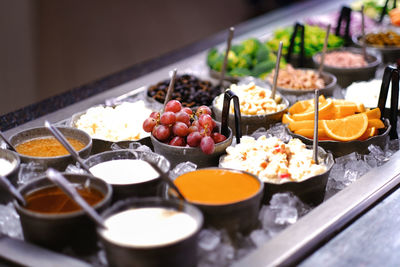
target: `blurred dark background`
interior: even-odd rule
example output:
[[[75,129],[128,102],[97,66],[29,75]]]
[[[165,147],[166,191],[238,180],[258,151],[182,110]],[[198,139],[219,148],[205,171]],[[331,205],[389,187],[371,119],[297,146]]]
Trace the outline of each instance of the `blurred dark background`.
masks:
[[[160,0],[133,1],[126,0],[0,0],[0,86],[1,90],[0,103],[0,115],[10,112],[43,99],[95,80],[128,67],[136,63],[144,61],[195,42],[234,25],[287,4],[292,1],[272,0],[189,0],[185,1],[173,0],[166,1]]]

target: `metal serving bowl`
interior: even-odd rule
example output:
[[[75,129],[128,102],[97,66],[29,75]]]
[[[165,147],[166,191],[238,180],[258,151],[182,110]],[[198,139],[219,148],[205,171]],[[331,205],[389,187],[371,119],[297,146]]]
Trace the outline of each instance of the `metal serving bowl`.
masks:
[[[318,149],[318,156],[323,159],[323,163],[327,167],[327,171],[321,174],[309,177],[309,178],[299,181],[289,181],[281,183],[275,183],[267,181],[263,181],[264,185],[264,197],[263,202],[268,203],[272,197],[275,193],[288,192],[292,192],[304,202],[312,205],[316,205],[320,204],[323,200],[325,195],[325,191],[330,171],[334,163],[332,154],[327,152],[319,146]],[[227,155],[225,155],[221,157],[221,163]]]
[[[352,82],[359,81],[366,81],[371,79],[375,77],[375,73],[378,67],[381,62],[380,58],[367,52],[367,66],[363,67],[349,68],[342,68],[326,65],[324,65],[324,70],[334,75],[337,79],[337,84],[343,88],[349,86]],[[345,52],[351,52],[355,54],[362,54],[362,49],[347,47],[349,48],[343,48],[329,51],[328,54],[332,52],[338,51]],[[318,53],[313,56],[314,65],[317,69],[320,65],[320,60],[318,60],[322,53]]]
[[[34,157],[25,155],[18,153],[19,157],[20,157],[22,162],[35,162],[43,165],[47,167],[52,167],[64,171],[68,164],[73,163],[73,157],[69,154],[63,156],[51,157]],[[15,147],[25,142],[35,139],[54,137],[46,127],[38,127],[24,130],[13,135],[10,139],[10,143]],[[81,130],[69,127],[61,127],[57,126],[57,129],[66,137],[75,139],[83,143],[86,146],[78,152],[80,156],[84,158],[89,155],[92,147],[92,140],[90,136],[85,132]]]
[[[238,170],[223,168],[215,168],[205,168],[208,169],[219,169],[237,172],[244,173],[254,178],[259,184],[259,189],[255,194],[243,200],[226,204],[206,204],[198,202],[193,202],[189,201],[189,203],[199,208],[203,213],[206,225],[218,228],[226,229],[229,232],[233,233],[237,232],[248,233],[253,230],[258,221],[258,216],[264,194],[265,186],[263,182],[256,176],[250,173]]]
[[[111,150],[111,145],[114,143],[122,147],[128,146],[129,143],[134,142],[138,142],[142,144],[142,145],[146,145],[152,148],[152,144],[149,137],[147,136],[137,140],[133,140],[113,141],[104,139],[96,138],[92,138],[93,144],[91,154],[95,154]],[[77,123],[81,116],[85,114],[86,114],[87,111],[84,111],[73,114],[71,119],[69,125],[70,126],[77,129]],[[102,106],[106,106],[104,105],[99,105]]]
[[[158,165],[164,173],[168,173],[170,169],[170,164],[168,160],[164,157],[158,154],[148,152],[134,151],[126,149],[123,150],[109,151],[97,154],[92,156],[85,160],[85,162],[90,168],[100,163],[114,160],[129,159],[141,159],[145,161],[150,161]],[[113,202],[131,197],[135,197],[156,196],[158,192],[158,189],[161,183],[160,177],[153,179],[148,181],[136,183],[120,184],[111,184],[113,188]]]
[[[337,79],[336,78],[333,74],[326,72],[322,72],[321,75],[325,83],[325,87],[320,89],[320,94],[327,95],[332,95],[337,83]],[[315,93],[315,89],[310,89],[306,90],[302,89],[295,89],[285,88],[277,86],[277,90],[282,94],[295,95],[299,96],[300,95],[311,93]],[[318,71],[314,69],[300,68],[303,70],[311,70],[315,72]],[[267,78],[267,82],[271,85],[271,82]]]
[[[23,207],[16,200],[13,203],[19,215],[25,240],[53,250],[61,250],[64,248],[69,247],[79,254],[84,254],[92,252],[96,247],[96,234],[94,222],[82,210],[73,212],[58,214],[48,214],[31,211]],[[111,203],[112,190],[111,186],[99,179],[89,175],[73,174],[69,174],[63,173],[67,180],[74,184],[78,184],[84,186],[85,182],[90,178],[90,187],[94,188],[101,192],[105,197],[93,207],[96,211],[101,212]],[[17,190],[24,196],[40,189],[55,185],[46,177],[42,177],[31,181]]]
[[[0,159],[3,159],[9,161],[13,166],[12,170],[4,175],[14,186],[17,186],[18,175],[20,164],[20,159],[17,153],[14,152],[9,150],[1,149],[0,150]],[[0,204],[4,204],[12,200],[13,199],[7,191],[1,187],[0,188]]]
[[[262,127],[268,129],[271,125],[281,121],[283,115],[286,111],[289,106],[289,102],[284,96],[280,95],[282,101],[278,104],[284,104],[285,108],[280,111],[263,115],[247,115],[241,114],[241,128],[242,134],[247,135],[251,134],[258,129]],[[222,115],[222,110],[217,107],[216,103],[218,98],[223,96],[223,94],[214,99],[212,109],[215,116],[217,120],[221,121]],[[233,113],[229,113],[229,128],[234,129],[235,121],[235,117]]]
[[[379,52],[382,56],[382,62],[385,63],[395,63],[396,59],[400,59],[400,46],[380,46],[368,44],[366,44],[366,48],[372,49]],[[362,46],[361,37],[360,35],[354,35],[352,38],[354,43],[358,46],[360,47]]]
[[[200,211],[195,207],[182,201],[174,200],[166,200],[159,198],[144,198],[142,199],[128,199],[117,203],[102,213],[102,217],[106,219],[114,214],[134,208],[157,207],[172,209],[181,211],[186,213],[196,220],[197,224],[197,228],[193,233],[182,240],[172,243],[164,245],[148,247],[123,246],[112,242],[105,238],[102,233],[102,229],[98,228],[97,232],[105,250],[108,263],[111,266],[197,266],[197,240],[198,234],[202,227],[203,223],[203,217]]]
[[[217,165],[219,160],[220,156],[225,153],[225,149],[232,143],[232,131],[229,127],[229,135],[226,140],[215,145],[215,149],[213,153],[209,155],[205,154],[199,147],[183,147],[173,146],[161,142],[151,135],[151,141],[153,145],[155,152],[163,156],[168,159],[171,164],[171,168],[173,168],[178,164],[182,162],[190,161],[196,164],[198,168],[208,167]]]
[[[379,134],[362,141],[358,140],[350,141],[346,142],[326,140],[319,140],[318,145],[331,152],[335,158],[339,157],[355,152],[362,154],[366,154],[369,153],[368,147],[372,144],[373,145],[377,145],[383,149],[387,141],[387,137],[390,131],[391,127],[389,120],[385,119],[384,121],[385,127],[384,129],[379,129]],[[296,138],[300,139],[304,144],[312,145],[313,140],[308,138],[301,135],[296,134],[292,132],[287,128],[289,134]]]

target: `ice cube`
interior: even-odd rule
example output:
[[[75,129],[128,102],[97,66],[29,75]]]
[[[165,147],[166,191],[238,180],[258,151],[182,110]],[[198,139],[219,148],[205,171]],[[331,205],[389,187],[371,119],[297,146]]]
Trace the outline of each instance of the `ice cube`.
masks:
[[[262,245],[268,241],[271,237],[265,230],[261,229],[257,229],[253,231],[252,231],[250,235],[250,238],[253,243],[258,247]]]
[[[30,181],[30,180],[38,178],[45,175],[46,169],[46,167],[38,163],[32,162],[31,162],[27,164],[21,164],[20,167],[18,181],[17,180],[18,185],[23,185]]]
[[[213,229],[203,229],[199,234],[199,247],[204,250],[208,251],[212,251],[213,250],[220,244],[221,240],[221,232]]]
[[[76,163],[76,165],[71,164],[70,163],[67,167],[65,171],[65,172],[69,173],[78,174],[87,174],[87,172],[83,169],[80,168],[79,163]]]
[[[7,205],[0,205],[0,231],[1,233],[9,236],[10,237],[18,239],[23,239],[22,230],[21,224],[20,223],[19,216],[16,211],[12,203],[8,203]]]
[[[197,165],[189,161],[185,162],[183,162],[178,164],[174,169],[169,172],[169,177],[173,180],[185,173],[193,171],[197,169]]]

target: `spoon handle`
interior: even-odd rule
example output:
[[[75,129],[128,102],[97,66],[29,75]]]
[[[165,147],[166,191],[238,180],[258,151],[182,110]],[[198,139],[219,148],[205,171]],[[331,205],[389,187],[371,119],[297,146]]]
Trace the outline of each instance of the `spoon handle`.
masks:
[[[331,26],[331,24],[329,24],[326,31],[326,35],[324,41],[323,48],[320,61],[320,65],[318,69],[318,75],[320,78],[324,67],[324,63],[327,47],[329,37]]]
[[[69,143],[63,135],[57,128],[52,125],[46,120],[45,123],[45,127],[49,129],[50,131],[54,136],[63,146],[81,166],[84,169],[89,173],[91,173],[88,166],[87,166],[76,151]]]
[[[7,178],[1,175],[0,176],[0,182],[8,191],[10,193],[24,206],[26,206],[26,202],[25,199],[20,193],[11,183]]]
[[[315,90],[314,107],[314,126],[313,145],[313,159],[316,165],[317,164],[318,165],[319,164],[318,159],[318,130],[319,112],[319,89]]]
[[[83,209],[90,218],[94,220],[96,224],[103,228],[107,228],[106,227],[102,218],[79,194],[76,190],[70,183],[62,174],[55,170],[51,168],[49,168],[46,173],[47,176],[49,180],[50,180],[60,188],[66,194]]]
[[[279,45],[277,57],[276,63],[274,76],[273,79],[273,84],[272,88],[271,99],[273,99],[275,101],[276,90],[278,77],[279,73],[281,57],[282,53],[283,42],[281,41],[280,40]]]
[[[173,91],[174,91],[174,87],[177,71],[176,67],[175,69],[173,69],[172,75],[167,92],[164,103],[164,109],[166,105],[170,100],[171,100]]]
[[[12,145],[1,131],[0,132],[0,136],[9,148],[11,150],[15,152],[17,152],[13,145]]]

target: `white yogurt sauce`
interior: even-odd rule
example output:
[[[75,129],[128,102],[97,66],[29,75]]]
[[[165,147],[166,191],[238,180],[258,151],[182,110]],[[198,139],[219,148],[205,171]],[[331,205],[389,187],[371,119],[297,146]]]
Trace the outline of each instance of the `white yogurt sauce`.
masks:
[[[136,247],[148,247],[161,246],[185,239],[196,231],[198,225],[195,219],[187,213],[182,212],[171,209],[154,207],[148,208],[136,208],[127,210],[113,215],[105,220],[106,229],[101,232],[104,238],[113,243],[125,246]]]
[[[142,160],[132,159],[120,159],[118,160],[113,160],[100,163],[90,168],[91,173],[95,176],[101,179],[110,184],[130,184],[139,183],[155,179],[159,177],[158,173],[152,168],[150,164]]]
[[[13,170],[14,166],[11,162],[5,159],[1,158],[0,159],[0,175],[4,176],[7,175]]]

